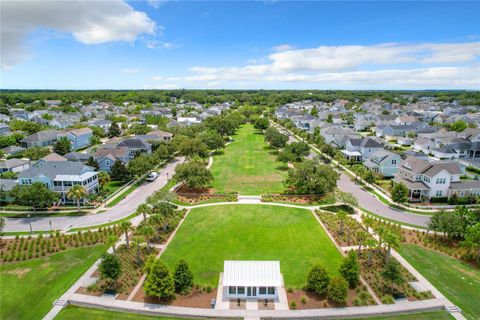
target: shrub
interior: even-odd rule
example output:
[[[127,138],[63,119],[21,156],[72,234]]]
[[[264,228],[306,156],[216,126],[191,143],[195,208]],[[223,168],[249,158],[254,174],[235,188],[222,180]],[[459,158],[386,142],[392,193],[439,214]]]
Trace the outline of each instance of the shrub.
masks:
[[[304,304],[306,304],[307,300],[306,296],[304,295],[302,295],[301,299],[301,303]]]
[[[163,300],[169,300],[173,298],[175,291],[175,287],[173,279],[169,271],[165,265],[158,259],[151,265],[151,266],[144,285],[144,289],[146,294],[150,296],[156,297]]]
[[[290,304],[290,309],[295,310],[297,307],[297,305],[295,301],[291,301]]]
[[[175,291],[180,294],[184,295],[190,292],[193,285],[193,274],[189,268],[188,263],[183,259],[178,262],[174,274]],[[209,291],[207,287],[207,292],[210,292],[211,292],[211,287]]]
[[[306,290],[314,292],[318,294],[322,294],[326,293],[330,279],[327,271],[322,264],[318,264],[313,266],[309,273],[307,280]]]
[[[342,276],[346,279],[349,284],[350,288],[354,288],[358,284],[360,276],[360,268],[357,257],[357,254],[355,250],[351,250],[346,257],[343,262],[341,266],[339,271]]]
[[[335,277],[330,280],[330,282],[328,286],[328,297],[332,300],[338,303],[344,303],[346,300],[348,292],[348,282],[342,277]]]

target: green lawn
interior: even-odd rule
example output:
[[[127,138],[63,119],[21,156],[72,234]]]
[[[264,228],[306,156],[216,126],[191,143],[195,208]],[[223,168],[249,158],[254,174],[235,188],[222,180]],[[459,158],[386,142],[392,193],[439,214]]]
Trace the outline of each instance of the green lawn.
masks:
[[[95,309],[86,308],[74,306],[68,306],[67,308],[63,309],[55,319],[56,320],[76,320],[80,319],[87,320],[150,320],[156,319],[167,320],[184,320],[188,318],[163,317],[149,316],[144,315]],[[437,311],[435,312],[430,312],[384,317],[364,318],[362,319],[377,320],[449,320],[454,318],[444,311]],[[355,318],[358,320],[363,320],[359,318]]]
[[[279,260],[285,283],[287,287],[300,288],[305,284],[306,277],[311,266],[317,262],[322,262],[332,274],[336,273],[343,258],[309,210],[263,205],[221,205],[216,206],[193,209],[164,253],[162,257],[172,271],[179,258],[187,260],[194,274],[194,282],[199,285],[217,287],[220,273],[223,269],[223,260]]]
[[[95,309],[86,308],[74,306],[69,306],[62,310],[54,320],[77,320],[81,319],[90,320],[142,320],[151,320],[155,319],[168,320],[184,320],[188,318],[164,317],[157,317],[135,314]]]
[[[442,254],[411,244],[403,244],[398,252],[451,301],[462,309],[465,316],[470,319],[480,319],[480,270],[458,260]]]
[[[211,169],[214,179],[212,186],[217,193],[237,192],[243,195],[257,195],[268,192],[273,193],[281,193],[284,189],[283,182],[287,176],[287,172],[279,169],[285,167],[282,163],[275,160],[276,156],[270,153],[274,150],[267,149],[267,145],[264,141],[264,136],[255,130],[252,125],[248,124],[241,127],[233,137],[234,141],[225,148],[223,154],[214,156],[214,161]]]
[[[92,247],[72,249],[62,253],[58,253],[48,257],[15,263],[2,264],[0,267],[0,298],[1,304],[0,317],[2,320],[11,319],[42,319],[45,314],[51,309],[52,303],[64,293],[101,255],[107,248],[103,245]]]

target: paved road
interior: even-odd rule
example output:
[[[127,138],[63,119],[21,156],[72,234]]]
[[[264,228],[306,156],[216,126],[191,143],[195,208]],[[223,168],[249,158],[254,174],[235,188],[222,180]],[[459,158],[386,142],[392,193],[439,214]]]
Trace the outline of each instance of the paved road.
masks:
[[[395,220],[404,223],[426,227],[430,217],[427,215],[423,215],[415,214],[395,209],[388,206],[375,197],[373,195],[362,189],[345,173],[341,172],[341,176],[337,187],[342,191],[352,193],[358,199],[360,207],[365,209],[385,218]],[[298,139],[290,134],[288,144]],[[313,150],[307,158],[311,158],[316,155]],[[287,131],[280,129],[284,134]]]
[[[178,158],[168,164],[161,170],[158,178],[153,182],[145,182],[115,206],[102,213],[82,216],[62,217],[47,217],[25,218],[6,218],[5,232],[29,231],[29,220],[32,224],[33,231],[39,231],[50,230],[49,220],[54,230],[60,229],[86,227],[103,224],[118,220],[128,216],[134,212],[138,206],[144,202],[152,194],[163,187],[167,182],[167,173],[169,178],[173,176],[176,166],[180,163],[184,162],[184,158]]]

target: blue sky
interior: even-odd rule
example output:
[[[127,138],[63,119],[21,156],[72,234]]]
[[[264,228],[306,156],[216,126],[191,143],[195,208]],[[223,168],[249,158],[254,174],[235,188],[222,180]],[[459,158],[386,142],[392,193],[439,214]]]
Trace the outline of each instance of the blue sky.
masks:
[[[255,2],[147,1],[110,1],[81,3],[73,0],[65,2],[46,1],[39,3],[2,2],[1,88],[104,89],[218,88],[339,89],[480,89],[480,2],[435,2],[431,1],[415,2],[341,2],[259,1]]]

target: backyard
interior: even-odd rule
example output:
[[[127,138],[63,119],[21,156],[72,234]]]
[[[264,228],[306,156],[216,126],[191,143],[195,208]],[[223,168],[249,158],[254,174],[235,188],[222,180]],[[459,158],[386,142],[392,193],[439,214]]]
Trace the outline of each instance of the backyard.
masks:
[[[1,274],[0,281],[0,297],[1,305],[0,318],[5,320],[8,319],[41,319],[52,308],[52,303],[62,295],[101,255],[106,249],[106,245],[97,245],[97,246],[73,249],[46,257],[25,261],[6,264],[1,264],[0,269]]]
[[[398,252],[416,269],[442,293],[451,301],[462,309],[464,316],[468,319],[477,319],[480,314],[480,306],[478,302],[480,301],[480,271],[468,264],[443,254],[432,251],[413,244],[402,244]]]
[[[290,288],[302,288],[305,283],[310,267],[317,262],[322,262],[331,274],[335,274],[343,258],[309,210],[263,205],[224,205],[192,209],[190,213],[161,258],[172,270],[179,259],[187,260],[194,274],[194,281],[196,285],[217,287],[220,272],[222,272],[224,260],[279,260],[286,287]]]
[[[233,141],[223,150],[223,154],[214,156],[214,161],[211,169],[214,179],[212,186],[216,193],[220,193],[237,192],[243,195],[258,195],[262,193],[281,193],[284,189],[283,182],[288,174],[283,169],[284,165],[280,162],[276,161],[276,157],[264,141],[264,136],[255,130],[252,125],[246,124],[240,128],[233,137]]]

